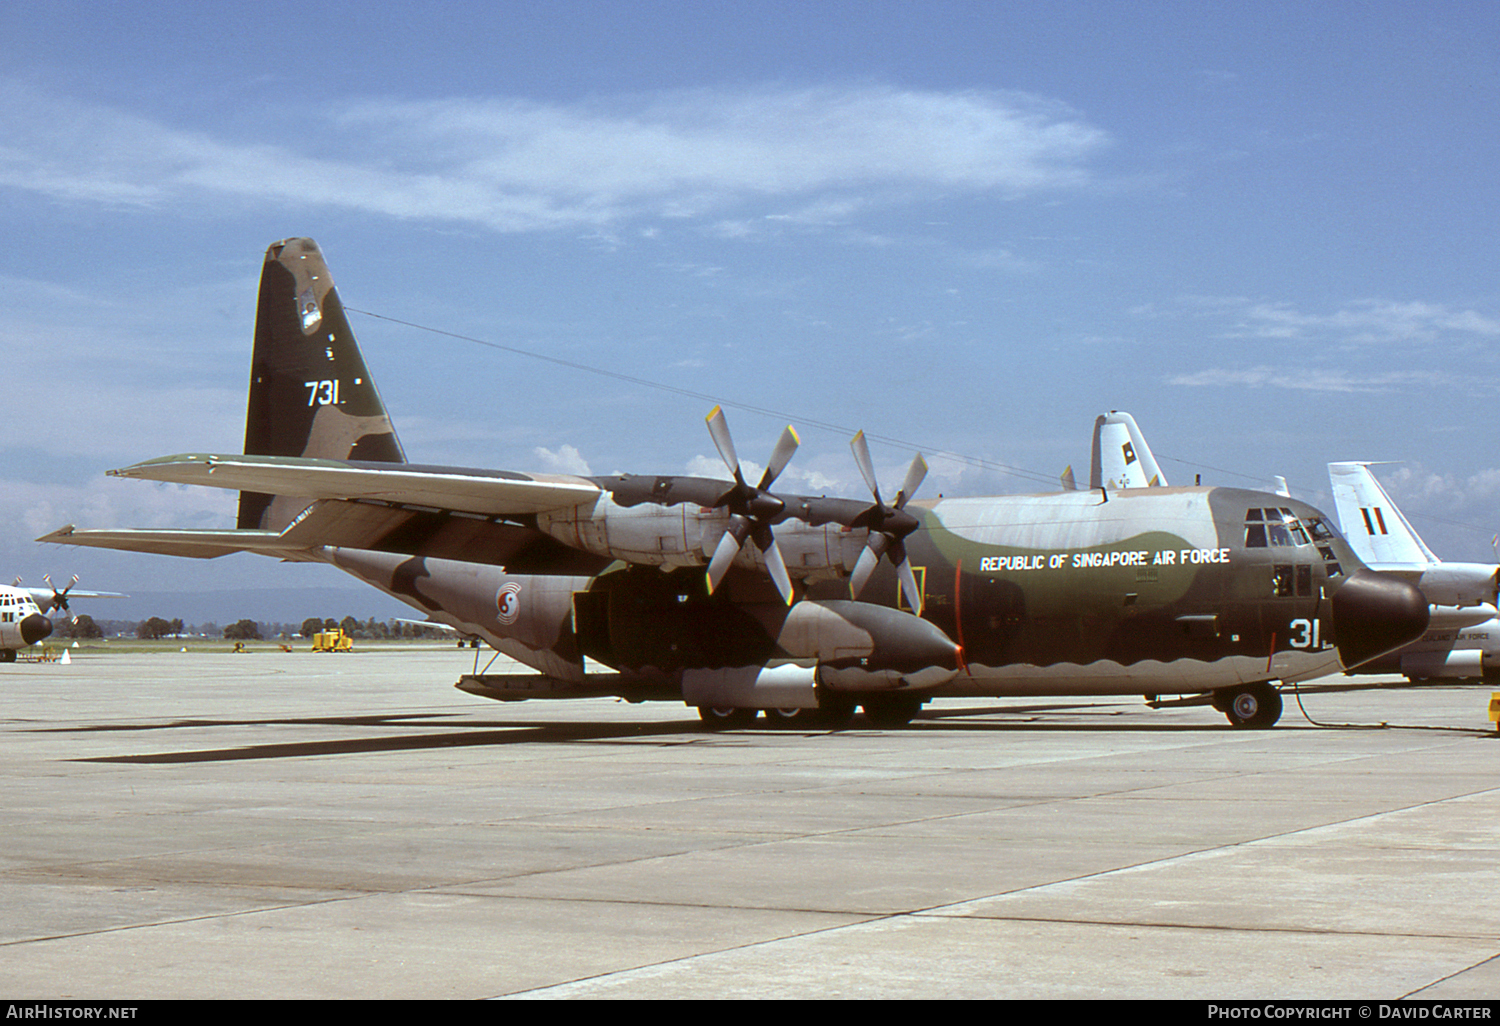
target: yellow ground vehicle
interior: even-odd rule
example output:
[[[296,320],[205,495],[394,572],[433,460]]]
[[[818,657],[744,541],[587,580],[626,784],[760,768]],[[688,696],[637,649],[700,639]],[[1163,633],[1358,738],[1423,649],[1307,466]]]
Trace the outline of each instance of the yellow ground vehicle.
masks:
[[[314,636],[313,652],[347,652],[352,651],[352,640],[341,628],[328,631],[318,632]]]

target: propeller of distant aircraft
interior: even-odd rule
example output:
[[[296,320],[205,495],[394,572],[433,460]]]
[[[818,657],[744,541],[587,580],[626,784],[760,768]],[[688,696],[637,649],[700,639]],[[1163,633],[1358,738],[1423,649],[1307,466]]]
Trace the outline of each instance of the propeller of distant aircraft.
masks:
[[[59,609],[66,613],[71,613],[67,598],[68,593],[78,583],[79,579],[77,575],[73,575],[69,583],[59,592],[52,582],[50,575],[44,575],[44,582],[52,589],[53,595],[52,604],[54,608]],[[72,616],[72,621],[76,623],[78,617]]]

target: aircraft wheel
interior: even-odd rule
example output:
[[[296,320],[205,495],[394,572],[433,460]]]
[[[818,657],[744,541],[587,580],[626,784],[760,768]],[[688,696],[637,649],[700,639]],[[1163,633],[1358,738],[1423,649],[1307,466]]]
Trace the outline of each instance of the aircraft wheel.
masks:
[[[719,730],[744,728],[753,725],[758,715],[758,710],[751,708],[697,706],[701,721],[711,729]]]
[[[804,729],[813,728],[818,710],[809,708],[775,708],[764,710],[765,726],[771,729]]]
[[[17,652],[14,650],[0,650],[0,662],[7,663],[11,663],[17,661]]]
[[[820,706],[816,708],[785,708],[764,710],[766,726],[772,729],[809,730],[841,730],[847,727],[854,715],[856,704],[853,700],[840,696],[832,697],[825,695],[819,697]]]
[[[1271,727],[1279,720],[1282,710],[1282,700],[1279,692],[1268,683],[1259,683],[1230,689],[1222,689],[1215,693],[1215,707],[1224,712],[1230,723],[1237,728],[1263,729]]]
[[[921,709],[922,699],[917,696],[897,694],[890,694],[866,699],[861,703],[866,717],[877,728],[892,729],[906,726]]]

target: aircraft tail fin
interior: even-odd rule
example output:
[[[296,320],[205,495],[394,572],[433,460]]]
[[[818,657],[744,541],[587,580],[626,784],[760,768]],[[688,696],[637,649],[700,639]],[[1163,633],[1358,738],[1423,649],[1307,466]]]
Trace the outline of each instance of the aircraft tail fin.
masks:
[[[368,371],[319,248],[311,238],[293,238],[274,243],[267,249],[259,293],[246,421],[244,454],[404,463],[406,458],[376,387]],[[242,491],[237,528],[280,531],[311,502],[307,499]]]
[[[1130,413],[1112,411],[1097,418],[1094,429],[1092,450],[1090,490],[1105,487],[1112,489],[1166,487],[1167,481]]]
[[[1338,517],[1346,537],[1360,559],[1368,564],[1416,563],[1436,563],[1441,562],[1426,545],[1363,462],[1338,462],[1328,466]]]

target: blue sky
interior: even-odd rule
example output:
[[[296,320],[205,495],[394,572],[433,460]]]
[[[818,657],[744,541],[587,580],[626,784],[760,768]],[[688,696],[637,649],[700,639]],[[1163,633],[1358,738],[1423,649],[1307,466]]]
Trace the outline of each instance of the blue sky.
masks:
[[[8,4],[0,11],[0,333],[16,416],[0,450],[0,550],[6,575],[81,574],[92,588],[149,591],[341,583],[337,572],[240,557],[206,563],[35,546],[31,539],[57,526],[214,526],[232,521],[232,495],[105,479],[104,470],[170,452],[239,450],[258,269],[267,243],[296,234],[319,240],[347,306],[364,351],[413,460],[513,469],[716,473],[720,467],[702,418],[722,399],[743,459],[764,459],[788,419],[805,443],[780,483],[789,491],[862,492],[846,443],[854,428],[966,459],[936,459],[922,495],[1048,490],[1067,463],[1086,470],[1092,418],[1110,408],[1134,413],[1172,481],[1258,486],[1283,473],[1299,495],[1328,507],[1327,461],[1400,460],[1379,473],[1437,552],[1449,559],[1490,559],[1500,467],[1492,442],[1500,358],[1496,169],[1500,167],[1500,9],[1493,4],[619,2],[364,4]],[[894,488],[912,450],[877,440],[875,461]],[[691,396],[525,357],[517,349],[665,385]],[[399,320],[493,344],[401,326]]]

